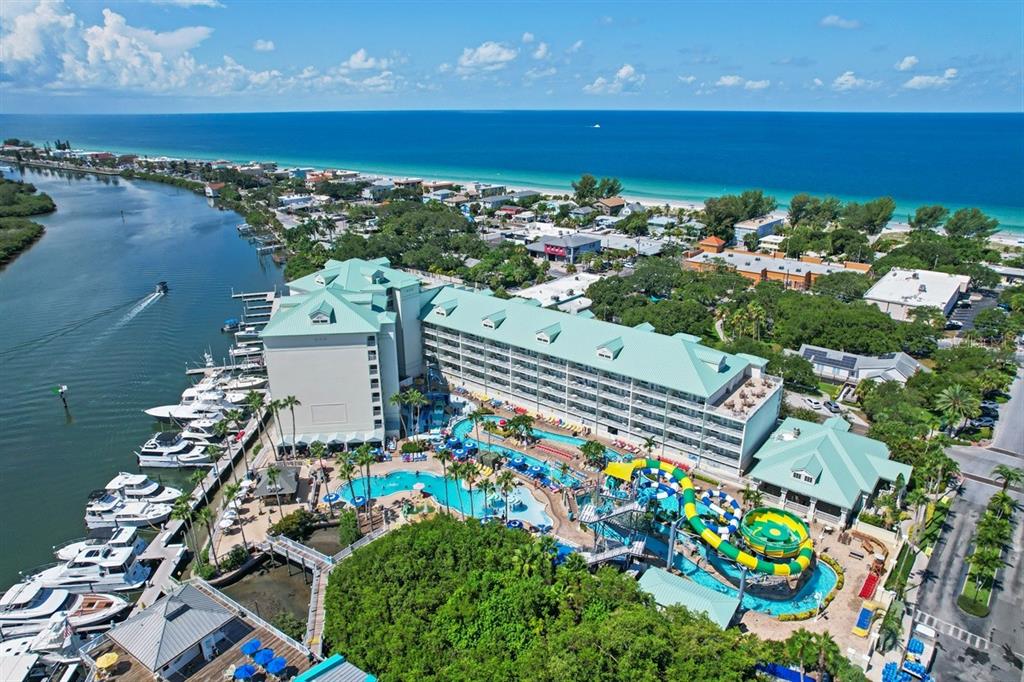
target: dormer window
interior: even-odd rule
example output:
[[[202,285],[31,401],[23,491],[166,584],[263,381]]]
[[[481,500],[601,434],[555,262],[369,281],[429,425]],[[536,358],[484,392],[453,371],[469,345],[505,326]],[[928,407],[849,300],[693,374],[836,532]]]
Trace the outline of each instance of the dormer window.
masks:
[[[596,350],[598,357],[603,359],[612,360],[616,358],[621,351],[624,345],[622,339],[619,337],[618,337],[598,346]]]
[[[312,324],[318,325],[331,324],[334,320],[334,314],[333,307],[326,302],[322,302],[320,305],[309,313],[309,317]]]
[[[797,480],[807,483],[815,483],[816,479],[812,474],[802,469],[799,469],[792,472],[792,477]]]
[[[330,323],[330,319],[329,315],[322,313],[315,313],[311,318],[311,322],[317,325]]]
[[[482,326],[489,329],[496,329],[501,326],[506,316],[505,310],[502,310],[486,316],[482,319]]]
[[[318,274],[314,279],[315,283],[321,286],[325,286],[326,282],[322,274]]]
[[[547,327],[537,331],[535,336],[536,340],[544,344],[549,345],[555,340],[560,333],[560,325],[556,323]]]
[[[440,317],[448,317],[454,311],[457,306],[457,302],[452,300],[440,303],[435,307],[434,314]]]

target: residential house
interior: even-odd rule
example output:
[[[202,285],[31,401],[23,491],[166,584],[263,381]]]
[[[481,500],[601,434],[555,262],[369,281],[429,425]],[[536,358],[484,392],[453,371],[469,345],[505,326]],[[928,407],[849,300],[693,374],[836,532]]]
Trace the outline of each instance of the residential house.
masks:
[[[618,215],[625,206],[626,201],[621,197],[600,198],[594,205],[596,209],[605,215]]]
[[[205,184],[205,195],[209,198],[218,198],[222,189],[223,189],[226,183],[220,182],[214,182]]]
[[[906,353],[899,351],[876,356],[860,355],[807,344],[803,344],[797,352],[785,351],[789,354],[799,355],[810,362],[816,375],[831,382],[857,384],[867,378],[880,382],[893,381],[903,384],[919,371],[931,372],[931,370]]]
[[[722,266],[735,271],[755,284],[764,281],[780,282],[787,289],[809,290],[820,276],[844,271],[867,272],[871,265],[856,262],[826,263],[820,257],[804,256],[798,259],[788,258],[781,253],[767,254],[736,249],[722,250],[725,241],[713,236],[699,242],[700,251],[689,253],[683,265],[687,268],[698,271],[710,271]]]

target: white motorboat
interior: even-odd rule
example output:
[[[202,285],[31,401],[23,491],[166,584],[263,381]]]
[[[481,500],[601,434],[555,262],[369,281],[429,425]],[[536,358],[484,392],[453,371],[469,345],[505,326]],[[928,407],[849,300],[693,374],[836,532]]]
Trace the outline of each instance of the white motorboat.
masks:
[[[54,547],[54,557],[61,561],[69,561],[73,559],[84,549],[102,547],[130,547],[136,556],[141,555],[148,543],[138,535],[137,528],[131,527],[121,528],[101,528],[93,530],[87,538],[68,542]]]
[[[216,426],[223,420],[204,418],[190,421],[185,425],[180,433],[182,438],[200,445],[206,445],[218,443],[222,439],[217,435]]]
[[[211,456],[205,452],[205,446],[184,438],[180,433],[172,432],[159,432],[140,447],[136,454],[140,467],[169,468],[177,468],[199,466],[211,463]]]
[[[177,405],[164,405],[145,410],[146,414],[159,420],[183,422],[201,418],[210,418],[230,410],[241,409],[245,401],[245,394],[237,392],[226,393],[217,389],[197,391],[192,388],[183,392],[183,401]]]
[[[107,494],[93,499],[86,505],[85,519],[86,526],[91,529],[107,527],[157,527],[169,518],[173,507],[169,504],[156,504],[144,501],[129,501],[119,496]]]
[[[182,495],[182,491],[176,488],[165,486],[149,478],[144,474],[137,474],[126,472],[121,472],[107,484],[105,489],[109,493],[131,500],[147,501],[153,503],[172,503]]]
[[[54,616],[66,616],[68,624],[73,628],[91,627],[108,622],[130,606],[125,599],[109,594],[97,593],[75,594],[65,589],[45,587],[35,580],[15,584],[0,597],[0,634],[4,638],[33,636],[43,631]]]
[[[242,342],[255,341],[260,338],[260,331],[253,326],[247,326],[235,331],[234,335],[237,341]]]
[[[84,548],[71,560],[41,569],[29,576],[26,582],[35,583],[44,588],[62,589],[81,594],[102,590],[118,592],[139,589],[149,577],[151,570],[140,562],[132,547],[103,547]]]
[[[229,355],[233,358],[243,358],[248,359],[256,357],[262,357],[263,351],[263,346],[250,343],[246,344],[237,345],[229,349]]]
[[[252,375],[243,375],[236,377],[229,378],[221,381],[219,387],[226,391],[246,392],[264,387],[267,382],[267,377]]]

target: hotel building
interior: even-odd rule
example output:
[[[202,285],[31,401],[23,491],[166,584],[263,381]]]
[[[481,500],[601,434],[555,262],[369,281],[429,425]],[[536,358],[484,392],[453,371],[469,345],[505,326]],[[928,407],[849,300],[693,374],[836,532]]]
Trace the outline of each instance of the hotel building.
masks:
[[[646,324],[632,328],[540,307],[536,301],[497,298],[488,292],[449,285],[426,289],[416,277],[389,267],[386,259],[329,261],[323,270],[289,283],[289,295],[277,300],[271,320],[263,333],[270,387],[275,397],[296,395],[296,441],[349,444],[378,441],[399,432],[398,409],[388,401],[401,385],[422,374],[428,365],[437,368],[452,388],[459,387],[545,415],[590,428],[597,435],[642,444],[647,437],[658,443],[653,454],[681,456],[738,475],[748,467],[776,424],[782,395],[782,380],[766,374],[764,358],[724,353],[702,345],[698,337],[684,334],[665,336]]]

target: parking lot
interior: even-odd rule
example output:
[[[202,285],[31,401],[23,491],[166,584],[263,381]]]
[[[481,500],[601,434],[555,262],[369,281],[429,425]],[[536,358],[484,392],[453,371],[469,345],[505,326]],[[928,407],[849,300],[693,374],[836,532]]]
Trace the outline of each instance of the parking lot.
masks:
[[[958,322],[963,326],[958,329],[958,336],[974,328],[974,318],[983,310],[997,306],[998,300],[997,295],[988,293],[982,293],[980,300],[971,300],[971,305],[967,307],[955,307],[948,320]]]

